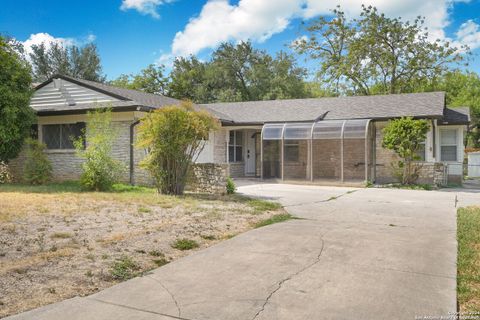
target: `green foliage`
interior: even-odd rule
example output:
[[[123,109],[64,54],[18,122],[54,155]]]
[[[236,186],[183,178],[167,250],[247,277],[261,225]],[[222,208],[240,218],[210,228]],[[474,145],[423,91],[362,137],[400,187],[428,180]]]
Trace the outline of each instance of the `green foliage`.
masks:
[[[0,184],[10,183],[12,181],[12,177],[9,170],[8,165],[3,162],[0,161]]]
[[[255,228],[258,228],[273,224],[282,222],[293,219],[295,218],[290,214],[286,213],[283,214],[279,214],[275,215],[270,218],[263,220],[255,224]]]
[[[469,145],[475,147],[480,147],[480,77],[477,73],[468,71],[464,72],[458,70],[449,72],[439,79],[434,79],[424,86],[417,89],[420,91],[446,91],[446,103],[448,107],[469,107],[472,118],[472,125],[473,129],[469,134]]]
[[[45,153],[46,145],[42,143],[35,139],[30,139],[30,138],[26,140],[26,153],[24,167],[24,174],[23,179],[28,183],[32,185],[41,185],[46,183],[50,181],[52,177],[52,166],[50,162]]]
[[[194,240],[184,238],[182,239],[178,239],[174,242],[171,245],[171,247],[182,251],[189,250],[199,247],[199,244]]]
[[[401,180],[402,184],[411,184],[415,182],[418,177],[416,170],[417,167],[413,165],[413,161],[419,160],[417,153],[421,143],[425,141],[427,133],[429,129],[429,123],[425,120],[415,120],[410,117],[400,118],[401,119],[390,120],[387,125],[383,130],[384,135],[382,145],[383,147],[393,151],[402,159],[393,166],[397,166],[401,173]]]
[[[68,46],[58,43],[42,43],[39,45],[33,45],[30,57],[33,68],[35,81],[44,81],[56,74],[60,74],[93,81],[103,82],[105,78],[102,74],[102,70],[100,58],[96,45],[92,43],[90,43],[80,48],[74,45]]]
[[[118,78],[113,80],[109,82],[110,85],[124,88],[138,90],[154,94],[160,94],[165,95],[167,92],[168,78],[163,75],[165,71],[163,66],[156,66],[152,64],[143,69],[139,74],[124,75],[126,74],[121,74]],[[183,96],[182,99],[186,99]]]
[[[268,211],[273,211],[282,208],[281,204],[280,203],[274,202],[258,199],[251,199],[247,201],[247,204],[253,208],[256,214],[257,213],[262,213]]]
[[[232,178],[228,177],[227,179],[226,188],[227,194],[234,194],[236,190],[236,187],[234,182]]]
[[[122,281],[130,279],[136,276],[139,270],[140,270],[140,266],[128,256],[123,256],[114,262],[111,268],[110,273],[113,279],[118,280],[122,280]]]
[[[480,302],[478,298],[480,295],[480,268],[478,268],[480,261],[480,233],[477,231],[480,230],[480,207],[468,207],[458,209],[457,216],[457,237],[458,243],[457,266],[457,287],[458,299],[461,311],[466,312],[480,311]]]
[[[223,43],[213,52],[211,61],[200,62],[196,57],[182,58],[176,58],[170,77],[171,81],[168,93],[172,97],[182,99],[187,98],[197,103],[207,103],[221,101],[240,101],[301,98],[308,96],[308,92],[305,85],[304,79],[307,73],[305,69],[297,66],[295,59],[290,55],[284,52],[280,52],[274,57],[261,50],[254,49],[250,42],[242,42],[238,44]]]
[[[24,139],[28,136],[34,117],[33,111],[29,106],[29,101],[32,93],[31,86],[31,71],[28,64],[17,51],[15,44],[0,36],[0,162],[7,162],[17,156],[22,147]]]
[[[421,83],[438,77],[444,74],[452,65],[460,62],[464,59],[464,55],[459,54],[459,49],[439,40],[432,42],[424,25],[423,19],[417,18],[412,22],[404,21],[400,18],[389,18],[372,7],[362,6],[362,13],[358,19],[348,19],[338,6],[333,12],[333,17],[320,17],[307,26],[308,38],[297,40],[292,46],[299,54],[307,54],[310,58],[319,60],[320,64],[318,76],[324,84],[331,87],[335,92],[362,95],[412,92]],[[469,54],[468,48],[462,47],[463,51]]]
[[[138,127],[138,134],[137,147],[149,150],[148,154],[141,164],[150,171],[155,180],[158,191],[165,194],[183,194],[188,171],[191,164],[202,150],[211,130],[216,130],[219,126],[218,120],[207,112],[203,110],[198,111],[194,109],[191,103],[184,102],[180,105],[167,106],[150,113],[141,121]]]
[[[85,160],[82,164],[82,172],[80,182],[83,188],[87,190],[101,191],[110,190],[117,181],[121,173],[124,169],[120,162],[112,158],[111,153],[112,146],[117,136],[117,132],[112,125],[112,119],[111,110],[107,108],[94,111],[87,114],[87,121],[86,134],[74,141],[77,155]],[[87,142],[85,140],[87,135],[88,137]]]

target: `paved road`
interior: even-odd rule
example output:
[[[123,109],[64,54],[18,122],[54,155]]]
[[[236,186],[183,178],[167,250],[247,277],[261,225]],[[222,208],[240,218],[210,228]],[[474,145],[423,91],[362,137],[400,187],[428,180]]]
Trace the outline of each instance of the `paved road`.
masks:
[[[11,318],[44,320],[75,319],[220,319],[412,319],[416,316],[445,315],[456,310],[456,245],[455,198],[459,205],[476,203],[479,194],[449,190],[445,192],[412,191],[384,189],[362,189],[270,184],[252,184],[239,187],[239,192],[280,201],[289,212],[301,218],[251,231],[162,267],[145,276],[128,281],[85,298],[76,298],[31,311]]]

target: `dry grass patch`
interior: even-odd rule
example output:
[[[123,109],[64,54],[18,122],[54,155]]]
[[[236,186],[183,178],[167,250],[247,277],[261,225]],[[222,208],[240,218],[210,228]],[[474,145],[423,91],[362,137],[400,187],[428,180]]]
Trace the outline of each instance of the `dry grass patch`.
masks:
[[[157,267],[250,229],[259,222],[284,212],[279,206],[235,195],[228,196],[188,195],[181,197],[158,195],[153,189],[116,185],[113,192],[98,193],[82,192],[76,182],[36,187],[17,185],[0,185],[0,287],[2,291],[0,298],[0,318],[6,316],[79,295],[87,295]],[[187,239],[199,247],[186,245],[191,250],[180,250],[185,246],[171,246],[179,239]]]
[[[457,290],[460,309],[461,313],[476,312],[480,312],[480,207],[468,207],[458,209],[457,216],[457,237],[458,241],[457,272]]]

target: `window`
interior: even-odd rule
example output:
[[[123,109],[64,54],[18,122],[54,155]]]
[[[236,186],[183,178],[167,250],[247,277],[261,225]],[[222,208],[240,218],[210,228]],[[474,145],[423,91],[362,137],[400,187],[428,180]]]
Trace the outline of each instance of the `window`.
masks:
[[[284,143],[284,153],[285,151],[284,159],[285,157],[285,162],[298,162],[299,160],[299,141],[297,140],[285,140]]]
[[[440,139],[441,157],[441,161],[457,161],[457,129],[445,129],[440,131]]]
[[[241,131],[230,131],[229,136],[229,162],[242,162],[243,160],[243,132]]]
[[[73,124],[67,124],[43,125],[42,128],[43,141],[46,145],[48,149],[74,149],[73,140],[79,138],[83,133],[85,127],[85,123],[80,122]]]
[[[424,141],[418,145],[420,146],[416,152],[417,156],[419,157],[418,161],[425,161],[426,159],[426,142]]]

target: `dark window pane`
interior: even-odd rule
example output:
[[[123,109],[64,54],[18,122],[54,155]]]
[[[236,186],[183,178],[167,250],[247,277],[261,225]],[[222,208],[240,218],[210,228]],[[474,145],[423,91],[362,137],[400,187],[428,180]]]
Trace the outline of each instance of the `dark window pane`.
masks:
[[[73,142],[74,140],[79,138],[82,134],[82,129],[85,125],[82,123],[76,123],[74,124],[66,124],[62,125],[61,136],[61,148],[64,149],[74,149],[74,145]]]
[[[455,146],[441,146],[441,161],[457,161],[457,147]]]
[[[43,141],[46,145],[48,150],[49,149],[60,149],[60,134],[61,130],[60,125],[43,125],[42,127]]]
[[[234,151],[235,150],[233,146],[229,146],[229,158],[228,156],[229,162],[235,162]]]
[[[229,134],[229,145],[233,145],[234,143],[234,139],[235,133],[234,131],[230,131]]]
[[[241,131],[236,131],[236,143],[234,143],[238,146],[242,146],[243,136],[243,132]]]
[[[241,162],[243,160],[242,153],[242,148],[241,146],[237,146],[236,148],[235,146],[236,153],[235,151],[236,155],[235,153],[236,158],[235,161],[237,162]]]

